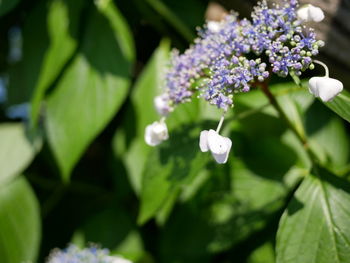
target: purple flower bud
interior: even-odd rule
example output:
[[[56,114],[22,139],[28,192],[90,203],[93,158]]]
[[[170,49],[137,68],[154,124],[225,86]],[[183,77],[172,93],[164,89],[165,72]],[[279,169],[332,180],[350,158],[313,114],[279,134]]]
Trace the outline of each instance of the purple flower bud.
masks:
[[[271,68],[272,72],[280,76],[285,77],[292,71],[299,75],[301,70],[308,68],[312,61],[311,56],[318,55],[318,48],[323,44],[316,40],[316,35],[313,29],[304,29],[297,17],[296,9],[299,1],[293,0],[286,1],[281,5],[273,5],[269,8],[266,1],[262,0],[251,14],[252,20],[243,19],[239,21],[236,14],[232,13],[226,16],[224,20],[219,23],[221,30],[212,30],[207,26],[197,32],[199,36],[191,47],[182,54],[177,51],[173,51],[165,79],[165,92],[169,97],[169,105],[174,105],[186,102],[198,91],[206,100],[220,108],[227,109],[232,103],[233,93],[249,91],[251,83],[256,80],[262,81],[270,76],[266,68]],[[248,59],[252,55],[259,57],[253,61]],[[266,54],[268,61],[261,61],[266,58],[260,54]]]

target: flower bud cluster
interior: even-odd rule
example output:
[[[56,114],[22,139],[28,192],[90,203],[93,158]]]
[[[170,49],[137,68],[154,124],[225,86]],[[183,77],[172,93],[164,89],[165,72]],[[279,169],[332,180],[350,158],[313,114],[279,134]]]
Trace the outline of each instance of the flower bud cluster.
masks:
[[[253,60],[249,60],[242,56],[238,57],[234,56],[229,59],[223,56],[216,63],[213,67],[212,76],[204,88],[203,96],[204,96],[206,100],[220,108],[227,110],[228,106],[233,104],[233,93],[240,92],[248,92],[250,89],[250,83],[255,80],[262,81],[268,77],[269,73],[266,69],[266,63],[262,62],[260,58]]]
[[[62,250],[55,249],[49,256],[48,263],[133,263],[128,260],[118,256],[109,256],[109,249],[101,249],[95,246],[91,246],[87,248],[81,249],[74,245],[69,245],[66,249]]]
[[[173,51],[165,81],[165,93],[168,97],[169,108],[177,104],[189,101],[196,91],[209,102],[224,110],[233,105],[233,95],[238,92],[247,92],[254,82],[263,81],[269,76],[269,72],[285,78],[290,72],[300,76],[303,70],[314,67],[311,57],[317,55],[319,48],[323,46],[323,41],[317,41],[314,30],[302,25],[302,20],[298,18],[297,11],[298,4],[296,0],[288,0],[281,6],[275,4],[270,8],[264,0],[255,7],[251,15],[252,21],[245,19],[239,20],[236,13],[232,13],[226,16],[222,22],[210,22],[199,31],[199,36],[191,47],[181,55],[177,50]]]

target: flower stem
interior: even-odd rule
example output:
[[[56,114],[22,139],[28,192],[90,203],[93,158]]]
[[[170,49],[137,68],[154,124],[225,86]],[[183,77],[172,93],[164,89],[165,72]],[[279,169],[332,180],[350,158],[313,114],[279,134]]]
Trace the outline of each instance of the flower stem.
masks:
[[[173,13],[168,7],[168,6],[163,3],[163,1],[157,0],[147,0],[148,4],[155,10],[164,17],[164,19],[168,21],[187,41],[191,42],[195,37],[193,33],[180,18]]]
[[[307,138],[298,131],[298,130],[289,119],[279,104],[275,97],[271,92],[268,87],[268,85],[265,81],[264,83],[261,83],[261,89],[266,96],[269,100],[271,104],[275,109],[278,113],[279,115],[284,121],[292,132],[293,132],[303,146],[310,159],[313,163],[316,163],[318,159],[310,147]]]
[[[220,119],[220,121],[217,127],[216,132],[219,134],[220,131],[224,120],[224,114],[223,114]]]
[[[325,76],[328,77],[329,77],[329,72],[328,68],[326,64],[318,60],[313,60],[313,62],[320,65],[324,67],[325,71]]]

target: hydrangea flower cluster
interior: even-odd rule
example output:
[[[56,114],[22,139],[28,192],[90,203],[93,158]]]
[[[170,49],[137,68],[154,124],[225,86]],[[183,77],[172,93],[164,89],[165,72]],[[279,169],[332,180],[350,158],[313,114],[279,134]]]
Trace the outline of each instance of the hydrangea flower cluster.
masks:
[[[48,263],[133,263],[128,260],[118,256],[109,256],[109,249],[101,249],[95,246],[91,246],[87,248],[81,249],[73,245],[69,245],[66,249],[62,250],[57,249],[52,252],[49,257]]]
[[[304,70],[315,68],[314,62],[326,67],[323,63],[316,61],[311,58],[319,53],[319,48],[324,45],[323,41],[317,40],[314,30],[304,24],[309,21],[318,22],[325,18],[320,8],[309,5],[299,8],[298,0],[285,0],[281,6],[273,4],[270,8],[267,4],[266,0],[262,0],[254,9],[251,15],[251,20],[245,19],[239,20],[237,14],[232,12],[221,22],[208,22],[203,28],[198,30],[198,37],[187,51],[181,54],[176,49],[172,53],[169,66],[165,76],[164,93],[155,98],[155,107],[162,117],[161,125],[165,125],[164,118],[178,104],[190,101],[194,95],[201,97],[226,112],[234,103],[234,94],[241,92],[247,92],[259,82],[263,82],[273,74],[282,77],[293,75],[300,76]],[[209,137],[216,138],[221,150],[212,153],[217,162],[222,163],[226,162],[227,156],[218,161],[215,154],[222,153],[222,149],[231,150],[231,141],[217,137],[220,130],[218,126],[217,131],[211,130],[201,136],[202,140],[200,147],[202,151],[214,150],[213,141]],[[327,96],[327,101],[337,95],[342,89],[342,84],[337,83],[337,88],[330,92],[326,91],[319,93],[320,81],[327,77],[328,84],[330,79],[327,72],[325,77],[310,82],[310,92],[322,99]],[[160,143],[168,138],[168,133],[152,135],[157,138],[156,143],[148,144],[153,146]],[[149,138],[151,127],[146,128],[145,138]],[[152,126],[159,126],[157,122]],[[223,123],[221,119],[219,126]]]
[[[224,110],[233,105],[233,94],[239,92],[247,92],[256,81],[263,81],[270,76],[268,69],[280,76],[285,77],[292,72],[300,76],[302,71],[314,67],[311,57],[318,54],[318,49],[323,46],[323,41],[316,41],[316,35],[313,29],[302,26],[302,20],[297,17],[297,1],[291,0],[282,6],[274,5],[270,9],[265,1],[260,2],[251,15],[252,21],[245,19],[239,20],[236,13],[231,13],[222,21],[216,24],[207,24],[204,28],[199,30],[199,36],[191,47],[181,55],[177,50],[173,51],[169,68],[166,77],[165,93],[168,98],[168,107],[171,108],[177,104],[189,101],[193,94],[197,91],[209,102]],[[246,58],[249,53],[251,59]]]

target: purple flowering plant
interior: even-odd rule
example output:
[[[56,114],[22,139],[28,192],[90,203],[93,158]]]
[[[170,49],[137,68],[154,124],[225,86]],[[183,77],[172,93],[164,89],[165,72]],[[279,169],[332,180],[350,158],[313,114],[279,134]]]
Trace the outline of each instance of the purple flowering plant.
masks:
[[[239,94],[248,92],[253,88],[260,88],[304,145],[306,145],[303,137],[288,119],[268,87],[268,83],[273,74],[282,78],[292,76],[298,83],[303,71],[315,69],[315,63],[325,67],[325,77],[314,77],[309,80],[309,91],[316,97],[320,97],[323,102],[330,101],[342,91],[343,85],[339,80],[329,78],[328,67],[322,62],[315,59],[324,44],[323,40],[318,40],[314,29],[309,26],[309,22],[320,22],[325,16],[320,8],[310,5],[300,7],[297,0],[283,1],[281,5],[275,4],[268,5],[267,1],[263,0],[257,4],[251,15],[251,19],[239,19],[237,13],[231,11],[221,22],[209,21],[203,27],[198,29],[198,36],[190,47],[182,54],[176,49],[172,51],[169,63],[164,78],[163,93],[155,98],[155,106],[158,112],[162,117],[160,121],[147,126],[145,134],[146,143],[154,146],[169,138],[165,122],[166,116],[174,110],[177,105],[189,102],[195,97],[202,98],[223,111],[217,130],[202,131],[199,144],[202,151],[210,151],[218,163],[226,163],[232,143],[230,139],[219,135],[225,114],[230,109],[234,107],[235,99]]]
[[[196,136],[201,152],[210,152],[216,163],[227,164],[223,167],[202,165],[201,169],[208,171],[212,184],[223,183],[215,181],[220,175],[229,177],[231,181],[226,182],[229,194],[221,196],[215,192],[209,199],[224,198],[208,209],[203,205],[197,213],[207,212],[209,226],[214,225],[215,241],[210,243],[209,250],[216,251],[225,250],[257,226],[247,222],[257,222],[260,215],[265,221],[269,213],[251,215],[249,209],[259,207],[258,211],[273,210],[277,199],[271,201],[276,192],[264,184],[264,180],[271,182],[276,180],[290,190],[282,216],[278,215],[279,222],[276,237],[271,238],[276,244],[275,251],[267,258],[259,252],[255,262],[316,262],[346,262],[349,258],[349,230],[335,210],[345,212],[347,208],[338,208],[347,198],[350,187],[347,182],[334,181],[334,174],[348,174],[348,170],[336,171],[331,159],[339,161],[340,143],[334,134],[324,134],[320,140],[328,154],[323,154],[308,126],[313,125],[307,112],[317,109],[312,118],[324,120],[323,111],[317,108],[313,96],[344,118],[344,111],[349,111],[342,97],[343,85],[341,81],[329,77],[329,70],[326,64],[317,59],[320,49],[326,44],[318,38],[312,26],[326,18],[321,8],[309,4],[300,7],[298,0],[285,0],[276,5],[263,0],[252,10],[250,19],[240,19],[237,13],[231,12],[220,21],[208,21],[203,27],[198,29],[198,36],[190,47],[182,53],[173,49],[164,77],[161,94],[155,97],[154,105],[162,119],[146,127],[145,138],[147,145],[155,146],[170,139],[163,149],[177,149],[169,143],[182,144],[177,139],[190,135],[187,130],[172,140],[172,133],[168,131],[166,123],[168,116],[172,114],[180,104],[189,103],[203,99],[221,111],[220,119],[216,129],[203,130]],[[154,175],[145,174],[142,189],[139,222],[144,223],[152,217],[158,218],[157,210],[150,215],[146,209],[151,203],[147,198],[157,203],[162,213],[167,208],[164,200],[156,201],[148,193],[156,180],[163,180],[161,186],[166,187],[170,193],[159,196],[171,199],[173,188],[182,190],[179,200],[185,199],[182,195],[201,180],[202,174],[193,172],[196,163],[206,163],[205,157],[189,159],[186,151],[184,162],[190,163],[183,171],[179,169]],[[245,112],[241,111],[240,96],[250,98],[249,93],[261,94],[281,122],[288,128],[285,134],[276,136],[278,143],[272,139],[271,130],[265,131],[268,121],[268,115],[262,113],[265,106],[255,105]],[[293,101],[292,95],[278,97],[279,89],[270,87],[270,82],[289,77],[296,83],[288,85],[301,90],[307,88],[311,95],[306,92],[301,93],[301,101]],[[298,170],[299,164],[282,168],[287,159],[293,159],[291,149],[282,150],[287,145],[295,144],[287,140],[296,140],[300,151],[307,161],[300,165],[302,172]],[[310,77],[306,88],[300,78],[304,72],[312,73],[316,65],[323,66],[325,75]],[[166,170],[169,165],[181,166],[174,151],[161,167]],[[252,114],[266,118],[246,126],[250,122],[239,118]],[[233,111],[234,124],[230,123],[220,136],[224,120]],[[230,158],[230,148],[234,149],[237,144],[237,156]],[[176,174],[183,174],[184,179],[175,180]],[[167,152],[160,147],[159,155]],[[254,133],[252,137],[240,133]],[[333,152],[329,142],[335,143]],[[264,138],[264,132],[268,133],[268,139]],[[305,103],[311,97],[312,103]],[[207,190],[201,190],[199,196]]]
[[[350,6],[339,0],[249,0],[96,0],[92,1],[48,0],[37,1],[3,0],[0,4],[1,33],[0,62],[0,263],[230,263],[350,263],[350,94],[347,89],[350,54],[346,48],[349,42]],[[240,13],[225,11],[231,7]],[[241,15],[250,9],[251,14]]]

